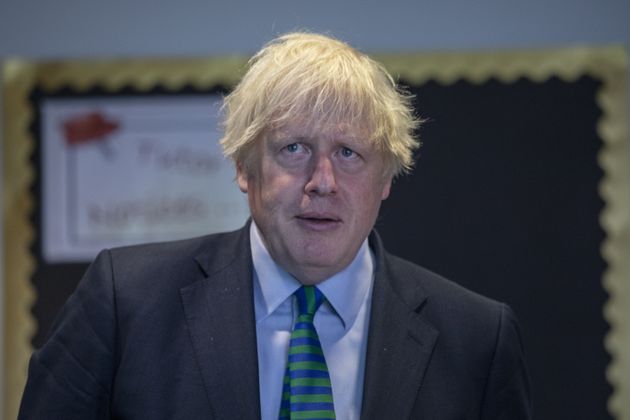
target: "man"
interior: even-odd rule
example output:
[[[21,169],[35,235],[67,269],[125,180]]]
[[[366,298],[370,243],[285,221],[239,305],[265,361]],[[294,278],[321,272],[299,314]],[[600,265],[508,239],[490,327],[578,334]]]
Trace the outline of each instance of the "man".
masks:
[[[464,289],[420,267],[388,254],[373,229],[381,201],[388,197],[393,177],[411,169],[413,152],[418,144],[412,135],[417,125],[408,100],[381,66],[338,40],[314,34],[294,33],[274,40],[252,59],[247,74],[225,101],[225,137],[221,140],[226,155],[235,161],[239,188],[248,195],[252,221],[239,231],[170,243],[145,245],[104,251],[95,260],[54,325],[47,343],[32,358],[19,418],[226,419],[327,418],[352,419],[530,419],[529,389],[518,328],[510,308]]]

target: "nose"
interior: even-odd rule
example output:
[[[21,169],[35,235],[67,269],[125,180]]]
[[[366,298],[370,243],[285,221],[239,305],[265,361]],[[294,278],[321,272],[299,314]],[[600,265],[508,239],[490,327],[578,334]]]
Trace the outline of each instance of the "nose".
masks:
[[[305,187],[305,192],[308,194],[325,195],[335,193],[337,189],[334,167],[331,159],[327,156],[319,156],[314,163],[313,168],[308,181]]]

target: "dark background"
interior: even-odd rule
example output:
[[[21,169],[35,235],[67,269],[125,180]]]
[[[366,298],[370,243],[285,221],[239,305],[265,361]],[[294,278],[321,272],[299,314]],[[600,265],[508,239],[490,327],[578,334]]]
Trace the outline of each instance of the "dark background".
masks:
[[[390,251],[427,267],[471,289],[511,305],[520,319],[530,370],[537,419],[607,419],[606,402],[612,390],[605,380],[604,371],[610,360],[602,345],[608,328],[603,318],[602,307],[607,297],[600,281],[605,267],[599,248],[605,234],[597,221],[603,204],[596,189],[603,174],[595,160],[601,144],[594,128],[601,113],[594,100],[600,82],[587,77],[570,84],[554,78],[540,84],[522,79],[508,85],[492,80],[478,87],[462,81],[446,87],[432,82],[414,89],[420,115],[431,119],[421,130],[423,144],[414,174],[396,181],[390,198],[384,202],[377,227]]]
[[[605,406],[611,391],[604,374],[609,358],[602,345],[608,327],[603,319],[602,308],[607,298],[600,283],[605,264],[598,249],[605,235],[597,220],[603,205],[596,188],[603,174],[595,161],[602,142],[594,129],[601,114],[595,100],[600,81],[585,77],[569,83],[553,78],[541,84],[522,79],[508,84],[492,80],[477,86],[463,81],[448,85],[431,82],[410,88],[415,95],[418,114],[428,120],[420,131],[423,142],[415,172],[396,181],[390,197],[384,203],[376,226],[389,251],[425,266],[473,290],[511,305],[520,319],[530,370],[537,419],[610,419]],[[85,264],[46,264],[41,260],[40,243],[37,239],[32,251],[40,263],[32,279],[39,295],[32,312],[40,325],[32,341],[36,348],[41,345],[52,320],[86,268]],[[41,200],[39,176],[33,186],[33,193]],[[32,96],[35,105],[43,96],[40,91]],[[33,158],[37,169],[40,155],[37,149]],[[36,210],[32,219],[38,227],[40,218]],[[36,119],[32,127],[37,138],[39,123]]]

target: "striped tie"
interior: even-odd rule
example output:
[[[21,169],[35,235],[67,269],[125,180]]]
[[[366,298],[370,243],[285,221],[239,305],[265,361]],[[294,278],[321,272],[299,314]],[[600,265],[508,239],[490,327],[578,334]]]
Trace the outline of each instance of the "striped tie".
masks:
[[[288,361],[284,381],[281,407],[279,420],[298,419],[335,419],[330,378],[318,336],[313,323],[315,313],[325,299],[322,293],[314,286],[303,286],[295,292],[298,304],[299,312],[290,340]]]

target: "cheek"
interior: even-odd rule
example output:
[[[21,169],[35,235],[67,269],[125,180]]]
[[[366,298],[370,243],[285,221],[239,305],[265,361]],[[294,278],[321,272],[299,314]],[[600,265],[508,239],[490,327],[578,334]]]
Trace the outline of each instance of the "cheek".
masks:
[[[266,207],[271,208],[276,207],[289,200],[297,194],[301,189],[299,181],[296,177],[281,171],[275,171],[272,170],[264,172],[266,175],[261,178],[258,192],[261,198],[265,203]]]
[[[359,204],[363,203],[363,205],[374,205],[378,206],[382,200],[386,199],[389,195],[390,191],[391,182],[385,180],[379,175],[374,175],[372,176],[354,178],[351,183],[354,187],[355,194],[358,198]]]

